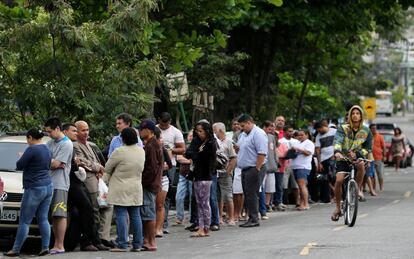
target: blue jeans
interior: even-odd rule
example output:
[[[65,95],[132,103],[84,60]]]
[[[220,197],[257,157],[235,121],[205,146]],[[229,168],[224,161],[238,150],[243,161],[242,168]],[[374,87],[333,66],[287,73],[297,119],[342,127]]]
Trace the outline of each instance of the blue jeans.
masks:
[[[22,200],[21,205],[19,220],[19,224],[15,241],[12,250],[19,253],[24,242],[28,235],[30,226],[32,220],[35,215],[38,222],[40,232],[42,239],[42,250],[49,249],[49,245],[51,232],[50,225],[48,221],[48,215],[50,204],[52,199],[53,191],[53,186],[54,185],[50,184],[46,186],[34,187],[25,189]]]
[[[115,205],[114,207],[117,235],[118,236],[117,241],[117,247],[123,249],[127,249],[128,245],[128,216],[129,214],[129,219],[133,234],[133,239],[132,244],[134,249],[141,248],[143,244],[143,231],[141,218],[140,213],[140,206],[119,206]]]
[[[218,226],[220,225],[218,204],[217,195],[217,176],[215,173],[212,177],[212,182],[210,190],[210,197],[211,217],[211,225],[215,225]]]
[[[273,202],[276,206],[282,203],[283,199],[283,184],[284,174],[282,173],[276,172],[275,175],[276,193],[275,191],[274,198],[274,202]]]
[[[185,177],[181,175],[179,175],[179,179],[175,200],[176,198],[176,219],[179,221],[183,221],[184,219],[185,208],[184,205],[185,199],[188,192],[189,196],[190,203],[191,205],[192,187],[192,182],[190,181]],[[189,206],[190,208],[190,214],[191,212],[191,206]]]

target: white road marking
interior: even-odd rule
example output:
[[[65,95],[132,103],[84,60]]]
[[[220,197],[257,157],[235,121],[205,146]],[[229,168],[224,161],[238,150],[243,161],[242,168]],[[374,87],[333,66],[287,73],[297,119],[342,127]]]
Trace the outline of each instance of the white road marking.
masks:
[[[308,243],[301,251],[300,254],[301,256],[305,256],[309,255],[310,249],[317,245],[317,243],[315,242],[310,242],[312,243]]]
[[[357,217],[359,218],[364,218],[368,216],[368,214],[363,214],[359,216]]]
[[[382,207],[378,208],[378,210],[384,210],[385,208],[386,207]]]
[[[411,191],[408,191],[404,194],[404,198],[409,198],[411,196],[412,192]]]
[[[394,203],[392,204],[398,204],[396,203],[400,202],[400,200],[396,200],[392,202]]]
[[[338,231],[343,229],[347,227],[346,225],[342,225],[344,226],[340,226],[333,229],[333,231]]]

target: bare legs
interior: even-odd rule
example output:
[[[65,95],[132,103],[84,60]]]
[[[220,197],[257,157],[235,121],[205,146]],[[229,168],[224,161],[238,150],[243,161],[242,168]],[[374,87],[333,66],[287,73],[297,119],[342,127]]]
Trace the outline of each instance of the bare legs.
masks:
[[[165,209],[164,205],[167,193],[168,192],[162,191],[158,193],[156,197],[156,229],[155,234],[158,236],[162,236],[163,234],[163,226],[165,215]]]

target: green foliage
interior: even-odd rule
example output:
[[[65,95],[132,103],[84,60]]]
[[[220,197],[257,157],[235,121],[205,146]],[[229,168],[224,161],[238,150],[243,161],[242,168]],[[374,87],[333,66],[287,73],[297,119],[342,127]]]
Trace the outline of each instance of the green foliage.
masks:
[[[338,101],[329,93],[328,86],[314,83],[310,83],[307,88],[307,93],[305,98],[304,113],[304,118],[310,119],[321,118],[333,118],[337,117],[343,113],[344,109]],[[273,108],[267,107],[272,109],[274,114],[284,114],[288,121],[296,121],[296,106],[301,90],[303,86],[303,82],[297,80],[288,72],[278,74],[279,82],[279,95],[275,98]]]
[[[144,116],[153,117],[154,92],[165,102],[161,107],[173,110],[172,104],[168,104],[162,82],[166,73],[186,72],[191,93],[198,87],[206,89],[216,98],[215,119],[225,121],[242,112],[248,112],[260,120],[273,119],[279,112],[294,120],[316,119],[340,115],[347,106],[357,102],[358,95],[372,96],[375,90],[389,87],[396,79],[392,64],[378,69],[377,64],[365,64],[362,59],[363,54],[381,51],[373,32],[393,41],[400,39],[404,23],[409,21],[404,12],[412,3],[408,0],[398,1],[290,0],[213,0],[209,1],[195,0],[124,0],[120,1],[62,0],[16,0],[12,6],[0,5],[0,123],[17,130],[40,124],[49,116],[58,115],[66,121],[85,119],[91,123],[93,137],[101,143],[113,132],[113,117],[120,112],[130,112],[137,119]],[[401,58],[400,53],[391,53],[396,65]],[[189,100],[185,105],[187,114],[193,112]]]
[[[404,100],[406,96],[404,95],[406,95],[405,91],[405,87],[400,85],[399,84],[392,92],[392,99],[394,106],[394,107],[398,107]]]
[[[136,118],[151,116],[154,88],[160,77],[160,57],[156,55],[148,57],[145,52],[149,42],[144,32],[149,24],[148,13],[156,8],[156,4],[151,0],[133,0],[114,2],[107,18],[103,21],[93,21],[76,24],[75,13],[70,4],[64,1],[43,2],[39,1],[28,7],[21,6],[10,8],[1,5],[2,14],[16,16],[16,21],[9,24],[7,29],[0,32],[1,66],[0,74],[5,98],[0,100],[1,114],[1,120],[7,122],[14,129],[26,129],[35,125],[41,125],[48,116],[57,115],[65,121],[86,120],[91,124],[93,138],[101,144],[114,131],[113,122],[116,114],[125,111],[130,113]],[[18,7],[22,11],[15,11]]]

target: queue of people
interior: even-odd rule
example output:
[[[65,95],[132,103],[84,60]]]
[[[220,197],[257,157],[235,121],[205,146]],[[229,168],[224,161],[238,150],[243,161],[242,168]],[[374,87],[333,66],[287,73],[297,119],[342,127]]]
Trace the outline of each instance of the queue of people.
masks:
[[[171,203],[168,193],[173,181],[178,182],[175,198],[176,204],[176,216],[174,226],[183,226],[189,221],[186,229],[193,232],[190,237],[197,238],[208,237],[223,226],[260,227],[260,221],[268,219],[267,213],[274,211],[284,212],[290,203],[299,211],[310,210],[310,203],[316,202],[331,203],[335,194],[335,171],[334,140],[337,133],[336,127],[324,119],[314,125],[315,135],[307,129],[295,130],[286,124],[283,116],[277,116],[275,121],[268,120],[259,126],[247,113],[232,120],[232,138],[227,137],[225,124],[221,122],[212,123],[206,120],[198,121],[187,137],[187,147],[182,132],[171,124],[171,115],[165,112],[160,115],[157,125],[154,120],[142,120],[137,128],[132,127],[132,116],[124,112],[116,117],[116,129],[120,133],[111,140],[107,160],[97,146],[89,140],[89,124],[84,121],[62,124],[58,118],[51,118],[45,124],[44,130],[51,138],[47,145],[42,144],[43,130],[33,128],[26,133],[29,146],[17,163],[17,168],[23,170],[23,180],[24,192],[17,236],[13,247],[5,256],[18,256],[32,220],[36,215],[42,238],[42,247],[39,255],[58,254],[74,250],[79,243],[81,251],[137,252],[157,250],[156,238],[160,238],[169,233],[168,216]],[[370,187],[371,195],[375,195],[375,171],[378,177],[380,190],[383,190],[383,169],[382,158],[384,151],[383,139],[375,133],[375,125],[370,128],[373,134],[374,174],[367,174],[366,181]],[[54,241],[49,251],[50,230],[48,218],[50,212]],[[110,232],[113,217],[116,225],[116,239],[111,241]],[[188,196],[190,203],[190,219],[185,218],[185,201]],[[102,184],[108,187],[107,197],[100,197],[99,191]],[[395,142],[399,139],[396,133]],[[334,213],[335,219],[340,216]]]

